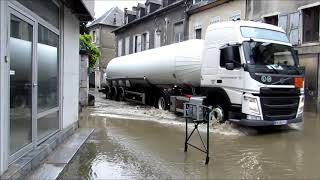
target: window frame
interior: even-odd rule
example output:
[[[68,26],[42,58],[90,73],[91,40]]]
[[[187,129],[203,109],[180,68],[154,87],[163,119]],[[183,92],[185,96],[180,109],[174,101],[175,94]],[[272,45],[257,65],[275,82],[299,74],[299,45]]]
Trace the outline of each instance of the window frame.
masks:
[[[275,15],[264,16],[263,18],[263,22],[271,25],[279,26],[279,14],[273,14]],[[267,23],[266,20],[268,18],[275,18],[276,16],[277,20],[277,24],[276,25],[274,24]]]
[[[202,28],[196,28],[195,31],[195,39],[202,39]],[[199,32],[200,30],[200,38],[197,38],[197,32]]]
[[[219,16],[213,16],[211,20],[210,24],[220,23],[221,21],[221,17]]]
[[[97,38],[96,34],[96,30],[93,30],[92,33],[92,43],[96,43]]]
[[[300,10],[301,20],[301,27],[300,25],[301,29],[300,28],[301,32],[301,33],[300,37],[302,45],[303,44],[319,44],[320,42],[320,23],[319,21],[318,32],[318,39],[314,41],[305,41],[304,36],[304,29],[305,31],[304,22],[305,22],[304,19],[304,11],[307,9],[315,8],[318,7],[319,8],[319,12],[318,16],[320,21],[320,2],[319,2],[317,3],[316,3],[300,7],[300,8],[297,9]]]

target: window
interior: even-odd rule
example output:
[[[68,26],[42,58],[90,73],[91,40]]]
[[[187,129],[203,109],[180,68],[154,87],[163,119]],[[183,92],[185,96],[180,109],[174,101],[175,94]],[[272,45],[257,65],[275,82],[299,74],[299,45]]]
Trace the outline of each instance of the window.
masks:
[[[143,51],[144,50],[148,50],[149,48],[149,33],[147,32],[148,33],[143,33],[141,39],[141,50]]]
[[[155,30],[154,37],[155,35],[154,40],[154,48],[160,47],[161,45],[161,31],[159,30]]]
[[[136,53],[137,52],[138,42],[138,36],[134,36],[134,46],[133,53]]]
[[[20,3],[38,15],[46,21],[48,22],[57,28],[59,28],[59,7],[51,0],[16,0]]]
[[[45,27],[39,24],[38,29],[37,57],[38,61],[38,93],[37,97],[38,113],[44,113],[48,115],[41,117],[39,116],[37,127],[38,129],[38,138],[40,139],[48,135],[59,128],[58,117],[59,113],[57,109],[54,113],[49,111],[59,106],[58,100],[59,94],[58,88],[59,86],[59,51],[59,36]]]
[[[122,39],[118,41],[118,56],[122,56]]]
[[[184,38],[183,23],[176,23],[174,26],[174,37],[175,43],[180,42],[181,42],[185,39]]]
[[[129,54],[130,42],[130,37],[126,37],[125,40],[125,55],[128,55]]]
[[[142,34],[141,47],[142,51],[146,50],[147,34],[148,33],[144,33]]]
[[[235,11],[230,15],[229,20],[231,21],[240,20],[241,18],[241,11],[239,10],[237,11]]]
[[[289,40],[285,33],[283,33],[279,31],[275,31],[266,29],[251,27],[241,27],[241,32],[243,37],[246,38],[250,38],[265,39],[269,40],[280,41],[284,42],[289,43]]]
[[[141,43],[141,39],[142,41],[141,35],[136,35],[134,36],[133,45],[133,53],[140,52],[142,48],[141,46],[142,44]]]
[[[215,23],[219,23],[220,21],[220,16],[216,16],[212,18],[211,24]]]
[[[278,15],[273,16],[265,17],[264,20],[265,23],[273,25],[278,26]]]
[[[234,64],[236,69],[241,67],[240,63],[241,65],[241,60],[240,56],[239,47],[237,46],[233,46],[233,52],[235,53],[234,55],[234,59],[232,59],[233,61],[238,62]],[[220,60],[220,67],[225,67],[225,64],[231,61],[230,60],[225,58],[227,53],[228,53],[226,49],[221,49]]]
[[[150,4],[148,4],[147,7],[147,14],[151,13],[150,12]]]
[[[195,32],[195,38],[197,39],[201,39],[201,37],[202,29],[200,28],[198,29],[196,29]]]
[[[96,31],[92,31],[92,37],[93,35],[92,42],[95,43],[96,41]]]
[[[303,42],[312,42],[319,41],[319,8],[320,6],[316,6],[316,7],[309,8],[302,10],[303,18]]]

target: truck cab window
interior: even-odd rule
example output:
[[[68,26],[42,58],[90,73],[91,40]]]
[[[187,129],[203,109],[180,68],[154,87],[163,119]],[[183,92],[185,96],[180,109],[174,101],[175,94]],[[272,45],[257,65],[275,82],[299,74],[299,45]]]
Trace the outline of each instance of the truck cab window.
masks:
[[[221,49],[220,60],[220,67],[223,67],[224,68],[226,63],[231,62],[235,63],[234,64],[235,69],[237,69],[241,68],[241,60],[240,55],[239,48],[240,47],[236,46],[231,47],[233,48],[233,57],[235,58],[229,59],[231,58],[227,58],[227,49]]]

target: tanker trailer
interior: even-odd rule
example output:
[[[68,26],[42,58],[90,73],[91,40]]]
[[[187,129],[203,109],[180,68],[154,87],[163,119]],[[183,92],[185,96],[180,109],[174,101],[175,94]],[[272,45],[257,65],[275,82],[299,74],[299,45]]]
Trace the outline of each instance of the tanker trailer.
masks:
[[[107,98],[111,98],[115,100],[124,100],[133,101],[145,104],[154,105],[162,109],[168,109],[170,104],[170,95],[177,94],[181,95],[184,93],[192,94],[192,92],[200,86],[201,58],[204,45],[204,40],[190,40],[187,41],[137,53],[116,58],[110,61],[107,67]]]
[[[299,65],[298,57],[285,32],[279,27],[262,23],[247,21],[231,21],[212,24],[207,28],[205,40],[191,40],[129,55],[113,59],[107,66],[107,81],[106,96],[111,99],[133,101],[153,105],[161,109],[169,109],[174,112],[183,112],[183,103],[188,102],[212,107],[212,115],[220,122],[229,121],[248,126],[261,126],[284,125],[303,121],[304,103],[304,79],[302,70]]]

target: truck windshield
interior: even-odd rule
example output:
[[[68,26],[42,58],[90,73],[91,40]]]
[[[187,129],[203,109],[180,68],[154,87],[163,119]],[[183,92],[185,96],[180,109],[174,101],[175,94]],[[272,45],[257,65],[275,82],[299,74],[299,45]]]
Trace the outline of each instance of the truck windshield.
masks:
[[[244,42],[243,45],[247,64],[254,65],[261,67],[263,66],[265,69],[269,69],[273,70],[278,73],[282,71],[285,71],[289,69],[295,69],[297,66],[297,57],[294,52],[293,48],[289,46],[278,44],[262,42]]]
[[[248,38],[253,38],[271,40],[285,42],[285,43],[289,43],[289,41],[286,34],[282,32],[266,29],[251,27],[241,27],[241,32],[243,37]]]

